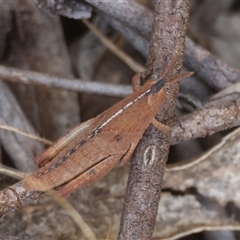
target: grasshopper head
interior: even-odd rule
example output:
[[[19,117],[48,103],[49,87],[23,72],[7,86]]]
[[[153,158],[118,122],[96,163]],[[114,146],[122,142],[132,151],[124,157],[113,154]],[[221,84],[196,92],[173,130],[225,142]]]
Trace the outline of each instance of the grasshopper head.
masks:
[[[150,90],[148,94],[148,101],[147,99],[148,104],[154,113],[157,113],[162,107],[166,99],[166,87],[168,87],[175,83],[179,82],[180,80],[190,76],[194,73],[192,72],[186,72],[188,73],[184,73],[172,79],[170,79],[167,83],[166,80],[164,78],[154,83],[150,88]]]
[[[148,104],[152,111],[156,114],[160,109],[164,103],[166,98],[165,91],[164,87],[166,86],[166,79],[162,79],[158,81],[157,81],[152,85],[148,94],[148,96],[147,100]]]

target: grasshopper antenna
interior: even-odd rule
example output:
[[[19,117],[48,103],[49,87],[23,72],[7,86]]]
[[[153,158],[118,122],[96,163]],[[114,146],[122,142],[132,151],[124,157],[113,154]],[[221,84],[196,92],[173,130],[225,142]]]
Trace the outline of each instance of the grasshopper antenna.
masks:
[[[186,72],[184,73],[183,73],[178,76],[171,79],[166,83],[169,85],[171,85],[177,82],[178,82],[183,79],[189,77],[195,73],[193,72]]]
[[[161,79],[165,79],[163,78],[167,79],[168,75],[173,68],[174,66],[180,58],[182,56],[180,55],[176,55],[167,66],[163,73],[161,77]]]

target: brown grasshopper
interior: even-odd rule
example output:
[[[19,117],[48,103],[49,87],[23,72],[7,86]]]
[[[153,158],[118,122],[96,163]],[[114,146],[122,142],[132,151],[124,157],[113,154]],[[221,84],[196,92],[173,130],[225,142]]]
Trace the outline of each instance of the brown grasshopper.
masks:
[[[182,79],[192,75],[191,71],[167,82],[164,78],[159,81],[149,80],[141,87],[137,89],[130,95],[96,117],[88,121],[81,124],[73,129],[65,136],[61,138],[44,152],[36,157],[35,162],[42,167],[27,177],[24,181],[24,187],[29,190],[36,191],[47,191],[56,187],[60,195],[64,196],[76,189],[82,187],[95,181],[107,174],[114,166],[118,164],[122,165],[129,160],[144,132],[150,123],[161,130],[168,127],[160,123],[154,118],[157,112],[163,107],[166,97],[166,88]],[[134,77],[135,86],[139,78]]]

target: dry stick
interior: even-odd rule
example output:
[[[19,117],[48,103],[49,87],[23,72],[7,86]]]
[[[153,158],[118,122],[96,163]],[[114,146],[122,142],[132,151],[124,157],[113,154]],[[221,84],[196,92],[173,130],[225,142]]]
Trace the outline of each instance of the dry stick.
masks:
[[[172,144],[176,144],[188,140],[206,136],[224,130],[240,125],[240,102],[238,99],[237,101],[233,100],[226,103],[222,106],[218,106],[206,107],[195,112],[191,114],[183,116],[182,118],[173,122],[172,127]]]
[[[41,85],[49,87],[54,87],[68,90],[88,93],[105,95],[117,97],[124,97],[130,94],[132,90],[130,86],[113,84],[102,83],[96,82],[83,81],[79,79],[77,80],[68,79],[49,75],[32,71],[22,70],[8,67],[0,65],[0,78],[10,81],[15,82],[20,82],[26,84],[34,84]]]
[[[186,67],[196,72],[206,83],[210,85],[214,88],[219,90],[224,88],[240,80],[240,71],[234,68],[230,67],[226,64],[214,56],[209,52],[201,47],[193,43],[193,41],[187,37],[186,40],[186,45],[184,59]],[[153,18],[153,13],[142,5],[136,2],[130,1],[126,1],[123,5],[121,0],[111,1],[107,1],[85,0],[94,6],[98,9],[115,19],[120,21],[126,26],[130,28],[149,41],[151,34],[151,29]],[[128,39],[128,36],[125,36],[129,31],[122,30],[121,33]],[[136,45],[138,41],[132,41],[131,44]],[[116,24],[113,24],[113,27],[116,27]],[[107,20],[111,23],[111,19]]]
[[[147,35],[147,39],[150,39],[151,33],[151,28],[153,21],[153,17],[154,19],[153,13],[144,6],[139,3],[136,1],[124,1],[120,0],[110,1],[106,1],[86,0],[86,2],[87,2],[94,6],[103,12],[107,13],[107,14],[115,19],[120,21],[126,25],[132,28],[141,35],[146,37]]]
[[[92,9],[89,5],[82,1],[72,1],[74,0],[66,1],[54,1],[50,0],[46,1],[37,0],[36,3],[38,8],[42,10],[46,13],[51,16],[54,15],[61,15],[65,17],[73,19],[90,18],[92,15]]]
[[[161,132],[151,125],[146,131],[134,154],[129,178],[127,192],[125,200],[118,239],[151,239],[152,234],[154,229],[160,196],[164,171],[168,155],[171,139],[170,131],[163,131]],[[152,37],[147,65],[148,70],[153,78],[158,79],[163,74],[163,70],[174,56],[181,55],[184,48],[186,25],[188,18],[189,6],[189,2],[185,0],[170,1],[159,1],[155,2],[155,18]],[[172,117],[174,113],[175,103],[178,91],[178,88],[173,86],[167,95],[166,102],[159,116],[158,120],[164,122]],[[177,72],[180,73],[181,61],[171,73],[170,76],[175,76]]]
[[[186,41],[186,45],[184,59],[185,64],[190,70],[194,70],[197,74],[199,76],[209,85],[215,89],[218,90],[224,89],[234,83],[240,81],[240,70],[230,67],[219,59],[214,56],[209,52],[201,47],[195,44],[191,39],[187,38]]]
[[[82,20],[85,25],[96,35],[103,44],[117,56],[129,66],[133,71],[137,72],[141,72],[145,71],[145,69],[142,65],[138,63],[132,58],[127,54],[119,48],[109,39],[104,35],[93,25],[88,21],[86,20]]]

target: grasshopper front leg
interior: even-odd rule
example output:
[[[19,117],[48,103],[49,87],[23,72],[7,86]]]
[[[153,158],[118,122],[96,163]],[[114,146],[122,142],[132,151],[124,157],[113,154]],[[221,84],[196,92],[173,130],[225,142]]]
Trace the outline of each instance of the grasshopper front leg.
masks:
[[[143,85],[145,84],[143,83],[141,83],[141,73],[136,73],[132,78],[132,88],[134,92],[138,91],[142,86]]]
[[[153,126],[157,128],[159,131],[164,132],[166,133],[171,132],[171,127],[168,126],[158,121],[154,118],[153,118],[151,122],[152,125],[153,123]]]

